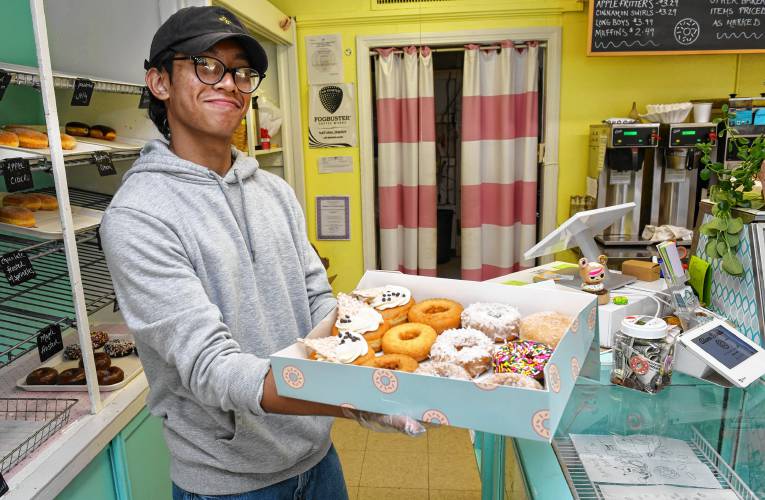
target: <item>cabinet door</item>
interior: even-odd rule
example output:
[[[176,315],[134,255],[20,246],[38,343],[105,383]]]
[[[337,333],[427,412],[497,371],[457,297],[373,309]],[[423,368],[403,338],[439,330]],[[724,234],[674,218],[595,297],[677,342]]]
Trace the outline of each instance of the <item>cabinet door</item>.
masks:
[[[84,499],[117,500],[113,479],[113,471],[110,456],[110,444],[96,456],[82,471],[56,498],[58,500],[80,500]]]

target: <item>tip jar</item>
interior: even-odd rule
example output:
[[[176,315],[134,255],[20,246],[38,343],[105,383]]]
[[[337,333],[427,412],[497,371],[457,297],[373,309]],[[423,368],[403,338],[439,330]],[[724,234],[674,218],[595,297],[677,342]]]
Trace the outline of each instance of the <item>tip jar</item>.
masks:
[[[613,351],[613,368],[611,374],[611,383],[653,394],[658,392],[664,387],[670,384],[672,361],[674,350],[674,339],[668,336],[668,325],[663,319],[650,316],[626,316],[622,322],[620,330],[616,333]]]

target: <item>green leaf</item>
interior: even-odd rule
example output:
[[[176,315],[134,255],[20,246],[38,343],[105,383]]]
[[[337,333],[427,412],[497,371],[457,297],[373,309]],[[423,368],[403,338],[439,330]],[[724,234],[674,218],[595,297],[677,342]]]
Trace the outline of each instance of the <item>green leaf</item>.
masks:
[[[709,226],[709,222],[701,225],[699,229],[700,233],[706,236],[711,237],[716,236],[719,231],[719,230],[716,229]]]
[[[725,242],[719,240],[716,244],[716,249],[718,254],[721,255],[725,255],[728,251],[728,247]]]
[[[738,234],[743,228],[744,224],[742,219],[738,217],[728,220],[726,231],[731,234]]]
[[[712,259],[715,259],[720,257],[720,256],[717,252],[717,246],[716,242],[717,241],[711,240],[709,241],[708,241],[705,247],[705,251],[708,256]]]
[[[765,200],[750,200],[751,206],[751,208],[753,208],[757,210],[762,209],[765,205]]]
[[[706,181],[710,179],[711,175],[711,173],[709,169],[707,168],[703,168],[699,174],[701,179],[702,180]]]
[[[737,234],[725,233],[725,234],[724,238],[728,245],[731,249],[735,249],[739,244],[740,242],[740,238]]]
[[[738,276],[742,275],[744,270],[743,266],[735,254],[731,252],[728,252],[723,255],[723,259],[722,266],[723,270],[730,274],[734,276]]]
[[[707,223],[711,229],[715,229],[719,231],[723,231],[727,230],[728,226],[727,220],[715,217]]]

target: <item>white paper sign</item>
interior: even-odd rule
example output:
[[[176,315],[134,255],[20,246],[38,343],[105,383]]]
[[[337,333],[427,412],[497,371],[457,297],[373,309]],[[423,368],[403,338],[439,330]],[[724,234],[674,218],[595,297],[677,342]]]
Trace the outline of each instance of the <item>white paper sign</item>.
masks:
[[[703,464],[685,441],[653,435],[577,435],[571,434],[571,438],[589,478],[594,482],[614,483],[635,485],[666,484],[703,488],[722,488],[707,465]]]
[[[330,157],[320,157],[318,160],[318,170],[320,174],[335,173],[344,173],[353,171],[353,156],[332,156]]]
[[[322,240],[350,240],[350,221],[349,196],[317,196],[316,201],[317,223],[317,239]]]
[[[339,83],[331,85],[311,85],[309,92],[309,148],[338,147],[356,147],[356,123],[353,84],[347,83]]]
[[[732,490],[708,489],[680,487],[663,485],[647,486],[599,485],[601,492],[605,500],[738,500],[739,498]]]
[[[342,41],[340,34],[331,34],[333,35],[305,36],[307,56],[308,70],[308,84],[325,84],[343,81]]]

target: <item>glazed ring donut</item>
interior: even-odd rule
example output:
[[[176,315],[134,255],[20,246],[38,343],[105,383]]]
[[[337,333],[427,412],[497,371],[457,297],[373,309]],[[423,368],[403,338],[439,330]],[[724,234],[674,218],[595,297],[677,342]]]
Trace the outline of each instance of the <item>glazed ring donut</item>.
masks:
[[[101,352],[96,352],[94,354],[95,360],[94,358],[96,369],[99,370],[108,369],[111,365],[111,359],[109,355],[105,353]],[[80,358],[78,366],[83,369],[84,363],[82,358]]]
[[[445,330],[460,327],[463,308],[459,303],[448,299],[429,299],[416,304],[409,310],[408,317],[409,321],[415,323],[422,323],[430,326],[439,334]]]
[[[124,373],[122,369],[116,366],[110,366],[109,368],[101,370],[97,370],[97,377],[99,385],[112,385],[120,382],[124,380]]]
[[[53,368],[47,367],[42,367],[32,371],[26,378],[26,385],[54,385],[57,383],[59,375],[58,371]]]
[[[397,370],[407,372],[414,372],[417,368],[419,364],[417,361],[409,356],[401,354],[385,354],[364,363],[363,366],[392,370]]]
[[[415,372],[417,374],[464,380],[470,380],[471,378],[468,372],[460,366],[455,364],[444,362],[434,362],[425,363],[420,365]]]
[[[539,342],[527,341],[516,341],[501,346],[496,349],[493,355],[493,365],[495,373],[514,373],[529,376],[535,379],[542,379],[544,374],[543,371],[552,354],[552,349],[548,346]]]
[[[58,385],[82,385],[86,383],[84,369],[80,368],[71,368],[60,372],[58,379]]]
[[[385,354],[403,354],[415,359],[417,361],[422,361],[428,357],[431,348],[437,337],[435,330],[431,327],[427,325],[419,323],[404,323],[404,324],[393,327],[384,334],[382,340],[382,349]]]
[[[374,352],[379,352],[382,348],[381,341],[383,336],[391,327],[390,323],[386,320],[379,326],[377,330],[363,334],[364,339],[365,339]],[[339,332],[338,328],[333,324],[332,331],[332,336],[337,336]]]

